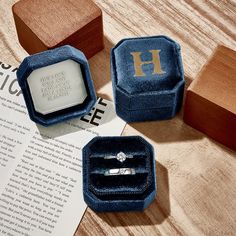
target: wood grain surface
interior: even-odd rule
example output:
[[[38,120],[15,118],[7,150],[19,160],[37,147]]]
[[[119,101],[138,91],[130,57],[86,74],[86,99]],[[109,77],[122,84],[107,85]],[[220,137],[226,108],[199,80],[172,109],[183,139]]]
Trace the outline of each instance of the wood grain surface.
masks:
[[[235,51],[223,46],[219,46],[216,50],[211,58],[202,69],[197,78],[191,83],[186,92],[183,121],[186,123],[230,148],[236,151],[236,51]]]
[[[64,45],[69,44],[82,50],[87,57],[90,58],[98,52],[103,49],[103,35],[102,12],[100,8],[91,0],[83,1],[85,0],[38,0],[34,1],[30,0],[21,0],[12,6],[12,10],[19,41],[23,48],[30,54],[37,53],[49,49]]]
[[[138,123],[128,124],[122,135],[142,135],[154,145],[157,156],[157,173],[158,195],[149,208],[142,213],[96,213],[88,208],[75,235],[174,235],[236,235],[236,153],[183,123],[182,112],[176,118],[167,121]],[[187,86],[196,76],[219,44],[222,44],[236,50],[236,0],[186,0],[182,1],[162,0],[97,0],[96,2],[102,10],[104,19],[105,49],[90,59],[92,73],[98,95],[112,100],[112,93],[109,68],[109,56],[111,47],[124,37],[166,34],[181,44]],[[0,49],[1,55],[0,59],[11,64],[18,65],[27,54],[18,43],[11,11],[11,7],[16,0],[1,0],[0,7]]]

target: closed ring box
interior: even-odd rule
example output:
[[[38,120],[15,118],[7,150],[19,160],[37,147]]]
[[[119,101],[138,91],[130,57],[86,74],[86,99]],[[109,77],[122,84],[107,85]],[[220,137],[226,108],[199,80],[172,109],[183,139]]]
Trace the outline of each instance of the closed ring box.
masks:
[[[82,52],[70,46],[66,45],[55,49],[49,50],[26,57],[21,64],[17,72],[17,78],[23,94],[30,118],[35,122],[45,126],[51,125],[69,119],[82,116],[89,113],[92,108],[95,104],[97,100],[90,72],[88,61]]]
[[[119,116],[128,122],[155,120],[160,120],[172,118],[181,109],[185,81],[184,80],[184,74],[179,44],[165,36],[154,36],[150,37],[132,38],[122,40],[111,50],[111,73],[116,111]]]
[[[145,140],[139,136],[124,136],[122,137],[96,137],[89,142],[83,149],[83,189],[84,199],[88,206],[94,210],[99,212],[114,211],[141,211],[148,207],[155,197],[156,193],[156,184],[155,159],[153,147]],[[122,175],[106,176],[104,173],[109,170],[114,169],[119,169],[122,168],[131,168],[135,170],[135,175]],[[134,157],[128,158],[123,162],[119,162],[116,158],[110,159],[106,159],[106,156],[115,156],[121,152]]]

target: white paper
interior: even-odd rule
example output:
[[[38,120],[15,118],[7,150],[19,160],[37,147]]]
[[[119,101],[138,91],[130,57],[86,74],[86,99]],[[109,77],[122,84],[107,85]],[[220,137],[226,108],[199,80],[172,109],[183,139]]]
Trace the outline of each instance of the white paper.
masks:
[[[52,126],[47,128],[37,125],[29,119],[24,103],[22,94],[18,86],[15,73],[16,69],[6,64],[0,63],[0,181],[0,236],[9,235],[16,236],[20,235],[29,236],[68,236],[73,235],[84,213],[86,206],[83,199],[82,184],[82,169],[81,150],[85,144],[97,135],[104,136],[109,136],[120,135],[126,123],[116,116],[114,109],[113,104],[107,100],[99,99],[96,105],[93,109],[90,114],[80,119],[74,119],[67,122]]]

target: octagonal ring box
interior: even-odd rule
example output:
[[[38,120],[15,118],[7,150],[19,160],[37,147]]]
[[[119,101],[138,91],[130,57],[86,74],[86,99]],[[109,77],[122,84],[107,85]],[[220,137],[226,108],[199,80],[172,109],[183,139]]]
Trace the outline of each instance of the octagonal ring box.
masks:
[[[139,136],[121,136],[117,137],[96,137],[89,142],[83,149],[83,189],[84,199],[88,206],[97,212],[132,211],[141,211],[148,207],[155,197],[156,193],[156,184],[155,159],[153,147],[145,140]],[[117,174],[116,170],[124,170],[125,168],[127,171],[132,170],[133,174]],[[113,173],[115,169],[116,175],[107,175],[106,172]]]
[[[82,52],[70,46],[66,45],[58,48],[46,51],[26,57],[21,64],[17,72],[17,78],[23,94],[30,118],[35,122],[44,126],[48,126],[69,119],[83,116],[89,113],[92,108],[95,104],[97,100],[90,72],[88,61]]]
[[[128,122],[132,122],[154,120],[163,120],[172,118],[180,110],[182,103],[185,82],[184,79],[184,74],[179,44],[165,36],[154,36],[150,37],[132,38],[122,40],[112,49],[111,56],[111,73],[116,111],[119,116]]]

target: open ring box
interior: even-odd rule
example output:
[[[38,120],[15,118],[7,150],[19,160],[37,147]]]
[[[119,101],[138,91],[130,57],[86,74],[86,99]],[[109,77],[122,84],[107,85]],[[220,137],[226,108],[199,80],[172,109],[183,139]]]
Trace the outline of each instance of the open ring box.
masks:
[[[99,212],[112,211],[142,211],[155,199],[156,191],[155,157],[153,147],[144,139],[138,136],[124,136],[122,137],[96,137],[89,142],[83,149],[83,187],[84,199],[88,206],[94,210]],[[127,158],[120,161],[119,158],[122,152]],[[119,170],[126,170],[127,174],[122,174],[116,171]],[[116,173],[114,176],[114,169]]]
[[[75,117],[80,117],[89,113],[96,102],[96,96],[90,72],[88,61],[82,52],[70,46],[66,45],[58,48],[39,53],[26,57],[21,64],[17,72],[17,78],[23,94],[30,118],[37,123],[46,126],[60,122]]]

